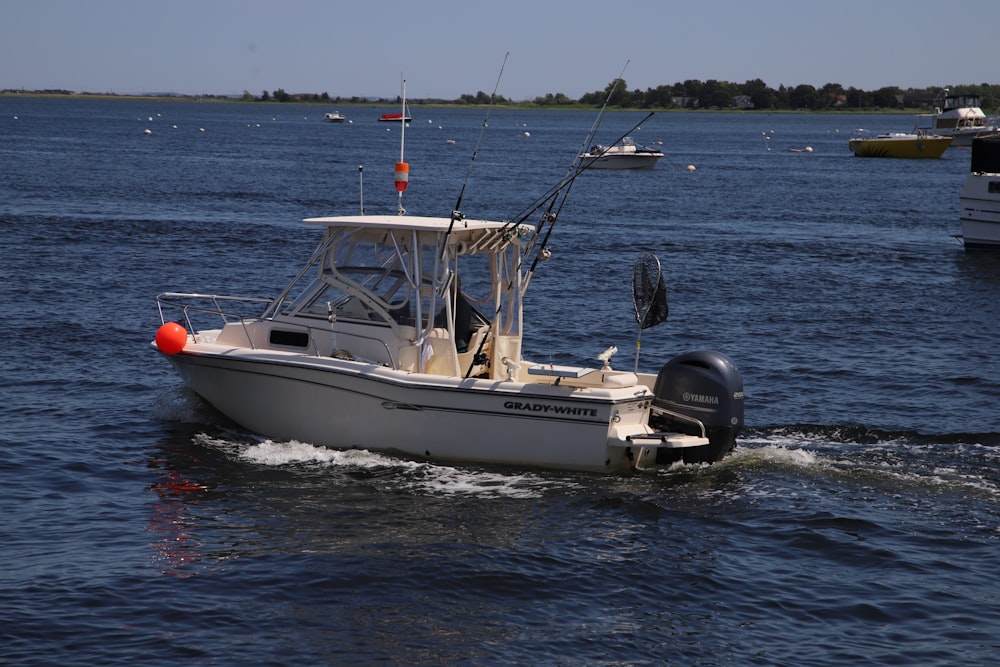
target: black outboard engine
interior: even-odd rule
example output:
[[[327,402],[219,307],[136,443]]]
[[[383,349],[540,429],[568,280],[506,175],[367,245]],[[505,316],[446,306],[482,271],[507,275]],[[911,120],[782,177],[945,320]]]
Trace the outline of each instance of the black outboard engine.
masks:
[[[743,425],[744,412],[743,376],[730,359],[723,354],[712,351],[696,351],[680,355],[667,362],[659,371],[654,387],[653,408],[650,419],[650,426],[658,431],[669,431],[695,435],[701,435],[701,428],[694,420],[703,424],[710,444],[706,446],[677,449],[661,448],[657,451],[656,464],[667,464],[682,460],[686,463],[711,463],[719,460],[735,446],[735,440]]]

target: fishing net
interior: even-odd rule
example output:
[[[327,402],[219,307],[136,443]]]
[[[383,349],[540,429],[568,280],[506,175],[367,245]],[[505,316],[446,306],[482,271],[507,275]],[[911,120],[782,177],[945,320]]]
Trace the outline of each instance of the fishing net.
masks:
[[[662,276],[660,262],[654,254],[643,254],[636,261],[634,266],[632,283],[634,304],[636,320],[641,330],[656,326],[667,319],[669,309],[667,300],[666,287]]]

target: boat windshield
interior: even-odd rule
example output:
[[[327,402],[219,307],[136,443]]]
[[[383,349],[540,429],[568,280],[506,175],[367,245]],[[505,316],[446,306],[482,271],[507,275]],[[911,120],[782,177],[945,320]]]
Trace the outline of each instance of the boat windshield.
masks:
[[[410,294],[412,290],[405,275],[397,271],[383,271],[369,267],[343,267],[337,274],[348,281],[335,280],[333,273],[326,270],[304,290],[301,297],[289,305],[286,313],[307,316],[328,318],[331,314],[340,319],[387,322],[391,319],[401,324],[408,323]],[[372,307],[372,295],[376,296],[375,301],[383,305],[381,309]]]
[[[424,352],[440,351],[440,340],[452,340],[457,354],[481,351],[487,339],[492,352],[513,360],[519,359],[522,330],[522,241],[531,240],[531,227],[467,227],[459,223],[449,233],[448,226],[418,222],[410,227],[397,227],[391,224],[358,226],[353,218],[345,226],[328,226],[326,235],[307,266],[269,309],[273,316],[330,321],[333,326],[357,331],[357,325],[391,328],[400,341],[409,341]],[[374,332],[368,335],[379,337],[384,334]]]

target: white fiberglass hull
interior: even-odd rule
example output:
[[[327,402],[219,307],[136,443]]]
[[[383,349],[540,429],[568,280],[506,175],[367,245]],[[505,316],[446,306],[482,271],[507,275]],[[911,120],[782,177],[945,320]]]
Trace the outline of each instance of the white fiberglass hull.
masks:
[[[1000,250],[1000,223],[990,223],[979,221],[962,219],[962,234],[964,246],[969,249],[989,249]]]
[[[650,433],[646,423],[653,394],[644,386],[596,388],[434,376],[393,370],[376,365],[326,358],[196,344],[175,355],[168,355],[188,387],[242,427],[265,436],[341,448],[361,448],[390,451],[438,460],[488,463],[601,472],[624,471],[636,467],[636,458],[655,459],[655,451],[631,445],[626,436]],[[694,444],[697,438],[678,436],[677,445]]]
[[[973,129],[937,129],[933,131],[942,136],[952,137],[952,146],[965,147],[971,146],[974,138],[991,134],[995,129],[991,126]]]
[[[605,155],[597,158],[587,167],[591,169],[616,170],[641,169],[653,169],[662,155],[654,154],[628,154],[626,155]]]
[[[962,232],[964,246],[969,249],[1000,249],[1000,174],[973,173],[968,176],[960,196]]]

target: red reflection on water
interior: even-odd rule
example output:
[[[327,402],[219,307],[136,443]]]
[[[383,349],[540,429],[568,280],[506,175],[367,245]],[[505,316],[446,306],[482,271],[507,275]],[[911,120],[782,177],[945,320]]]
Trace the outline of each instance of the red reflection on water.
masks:
[[[207,492],[207,487],[187,479],[175,471],[168,471],[162,479],[150,485],[147,489],[158,494],[159,501],[153,504],[148,530],[155,532],[158,536],[158,540],[150,545],[158,552],[156,560],[160,566],[162,573],[182,577],[189,577],[195,574],[188,566],[201,560],[200,542],[190,534],[194,523],[189,516],[190,504],[197,501],[198,497]],[[152,461],[149,467],[162,467],[162,462]]]

